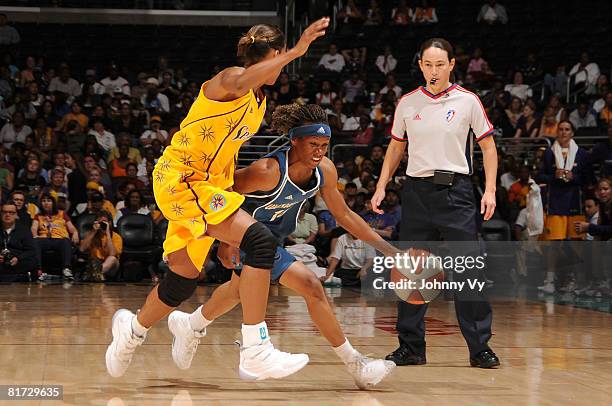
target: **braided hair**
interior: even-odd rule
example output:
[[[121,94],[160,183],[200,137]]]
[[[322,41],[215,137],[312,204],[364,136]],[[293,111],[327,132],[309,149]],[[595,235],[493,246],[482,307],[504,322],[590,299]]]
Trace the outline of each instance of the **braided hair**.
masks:
[[[272,130],[280,134],[287,134],[291,128],[309,124],[313,124],[317,123],[328,124],[327,114],[319,105],[311,104],[302,105],[295,103],[292,104],[277,106],[272,116],[272,122],[271,126]]]

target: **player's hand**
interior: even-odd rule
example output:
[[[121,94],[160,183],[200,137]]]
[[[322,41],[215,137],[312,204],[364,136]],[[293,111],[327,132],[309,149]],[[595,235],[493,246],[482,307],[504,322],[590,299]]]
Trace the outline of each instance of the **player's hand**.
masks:
[[[374,194],[371,199],[372,209],[375,213],[380,214],[384,214],[384,211],[380,209],[380,207],[385,197],[385,190],[381,188],[377,188]]]
[[[293,49],[297,53],[298,57],[304,55],[307,51],[311,43],[316,39],[321,36],[325,35],[325,31],[328,26],[330,21],[329,17],[323,17],[310,25],[306,29],[302,34],[298,42]]]
[[[496,200],[495,193],[491,191],[485,191],[485,192],[481,200],[481,209],[480,213],[484,215],[484,221],[489,220],[493,215],[495,210],[496,204]]]
[[[240,263],[240,252],[238,248],[229,245],[225,243],[220,243],[217,254],[218,258],[223,266],[228,269],[235,269]]]
[[[72,239],[72,241],[75,245],[79,244],[79,237],[78,233],[74,233],[72,236],[71,241]]]

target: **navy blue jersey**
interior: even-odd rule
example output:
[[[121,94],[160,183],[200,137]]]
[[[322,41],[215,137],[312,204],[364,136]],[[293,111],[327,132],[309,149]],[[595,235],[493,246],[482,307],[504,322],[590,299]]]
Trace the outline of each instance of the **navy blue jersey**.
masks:
[[[267,226],[281,242],[295,230],[298,216],[301,208],[308,199],[314,196],[323,185],[323,175],[321,169],[317,167],[304,191],[289,179],[288,168],[288,158],[289,148],[284,148],[266,156],[266,158],[274,158],[279,162],[280,176],[279,182],[273,190],[268,192],[256,192],[252,194],[245,194],[246,199],[242,207],[258,221]]]

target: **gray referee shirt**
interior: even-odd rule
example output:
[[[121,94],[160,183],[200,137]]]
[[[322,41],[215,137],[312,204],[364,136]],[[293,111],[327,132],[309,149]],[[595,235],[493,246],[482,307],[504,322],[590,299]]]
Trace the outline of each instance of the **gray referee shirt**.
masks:
[[[400,141],[408,141],[408,162],[406,174],[413,177],[422,177],[433,176],[434,170],[443,170],[463,174],[472,174],[473,138],[479,141],[492,134],[494,129],[478,96],[458,85],[454,84],[446,90],[436,95],[431,94],[422,86],[403,96],[397,105],[392,130],[393,138]]]

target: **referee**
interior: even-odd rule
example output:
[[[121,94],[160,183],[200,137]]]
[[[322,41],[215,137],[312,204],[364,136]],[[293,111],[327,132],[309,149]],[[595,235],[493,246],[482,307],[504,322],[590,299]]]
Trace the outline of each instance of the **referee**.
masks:
[[[403,96],[397,105],[392,130],[392,139],[388,147],[372,204],[375,212],[382,213],[379,207],[384,198],[386,185],[398,166],[408,142],[408,163],[402,199],[402,213],[399,238],[403,241],[468,241],[469,251],[457,255],[479,255],[476,220],[477,208],[471,183],[473,139],[478,143],[483,152],[486,181],[486,189],[480,205],[480,213],[486,221],[491,218],[495,209],[497,158],[495,143],[491,136],[493,129],[478,96],[449,81],[455,62],[452,46],[445,39],[433,38],[423,43],[420,49],[419,65],[427,84]],[[491,336],[492,309],[480,292],[472,291],[467,293],[455,292],[454,296],[456,313],[462,333],[468,345],[471,366],[483,368],[499,367],[499,359],[487,344]],[[427,305],[415,305],[399,301],[397,326],[400,347],[386,357],[399,365],[422,365],[426,363],[425,325],[424,321]],[[454,272],[455,280],[469,278],[468,272]]]

